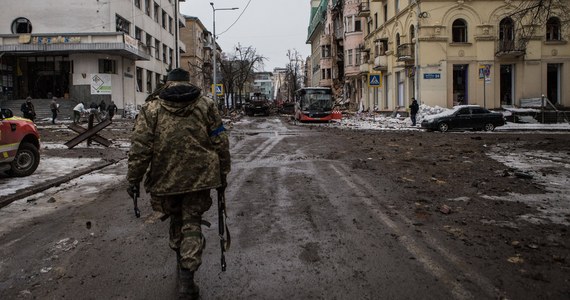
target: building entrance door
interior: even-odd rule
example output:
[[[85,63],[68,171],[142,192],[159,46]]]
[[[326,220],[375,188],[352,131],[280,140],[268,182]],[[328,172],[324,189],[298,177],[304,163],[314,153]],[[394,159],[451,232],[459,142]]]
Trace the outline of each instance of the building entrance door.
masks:
[[[464,104],[468,104],[468,83],[467,85],[468,79],[468,66],[470,65],[464,64],[453,64],[453,98],[454,104],[460,105]]]
[[[561,64],[547,64],[547,98],[554,104],[560,103],[559,98],[560,100],[560,76]]]
[[[514,97],[514,73],[515,75],[514,65],[508,64],[501,64],[500,67],[500,93],[501,105],[514,105],[513,101]]]

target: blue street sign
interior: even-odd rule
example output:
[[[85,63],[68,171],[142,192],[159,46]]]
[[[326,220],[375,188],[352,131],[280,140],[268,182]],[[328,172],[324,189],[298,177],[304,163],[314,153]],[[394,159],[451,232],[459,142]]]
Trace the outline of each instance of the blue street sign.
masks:
[[[441,78],[441,74],[439,73],[426,73],[423,75],[424,79],[439,79]]]
[[[372,87],[381,87],[382,85],[382,83],[381,74],[369,74],[368,83],[369,86]]]

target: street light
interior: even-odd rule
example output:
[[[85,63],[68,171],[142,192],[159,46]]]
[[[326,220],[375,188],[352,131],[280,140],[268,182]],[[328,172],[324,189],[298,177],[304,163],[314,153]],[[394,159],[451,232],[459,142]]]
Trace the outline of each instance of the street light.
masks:
[[[218,10],[235,10],[240,9],[236,7],[230,8],[215,8],[213,2],[209,2],[212,7],[213,13],[213,43],[212,41],[213,47],[213,96],[216,103],[217,104],[218,103],[217,99],[216,88],[217,81],[216,74],[217,65],[216,58],[217,51],[216,42],[215,18],[215,12]]]

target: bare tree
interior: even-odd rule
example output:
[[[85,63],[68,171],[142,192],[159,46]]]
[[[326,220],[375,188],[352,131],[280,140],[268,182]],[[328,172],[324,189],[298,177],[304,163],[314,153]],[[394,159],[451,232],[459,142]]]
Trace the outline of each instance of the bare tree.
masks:
[[[508,23],[500,23],[500,38],[513,41],[513,46],[518,50],[525,50],[527,45],[530,40],[538,37],[543,33],[542,29],[546,29],[546,38],[553,40],[563,40],[562,35],[564,31],[570,23],[570,0],[526,0],[522,1],[511,1],[509,7],[506,11],[504,20],[514,22],[512,37],[508,31],[511,30]]]
[[[304,78],[303,71],[304,61],[302,57],[296,49],[289,49],[286,54],[289,60],[289,62],[286,67],[285,81],[283,85],[286,90],[287,96],[286,95],[287,101],[292,101],[294,96],[295,91],[299,89],[303,86]]]
[[[263,62],[266,58],[258,54],[255,48],[251,46],[245,47],[238,45],[235,49],[235,51],[227,57],[221,59],[220,64],[220,68],[222,77],[221,81],[224,85],[226,92],[226,107],[235,107],[243,105],[243,95],[247,84],[252,82],[254,73],[256,70],[258,65]]]

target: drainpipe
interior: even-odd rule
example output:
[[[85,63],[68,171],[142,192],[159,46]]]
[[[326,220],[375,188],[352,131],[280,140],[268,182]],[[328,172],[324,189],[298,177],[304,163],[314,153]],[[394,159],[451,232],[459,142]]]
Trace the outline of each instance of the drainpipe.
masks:
[[[417,13],[416,17],[415,36],[416,40],[415,45],[415,83],[416,81],[415,90],[415,98],[418,102],[418,104],[422,104],[422,100],[420,96],[420,81],[421,79],[420,74],[421,68],[419,58],[420,45],[419,32],[420,16],[421,12],[419,0],[413,0],[413,2],[416,6]]]

